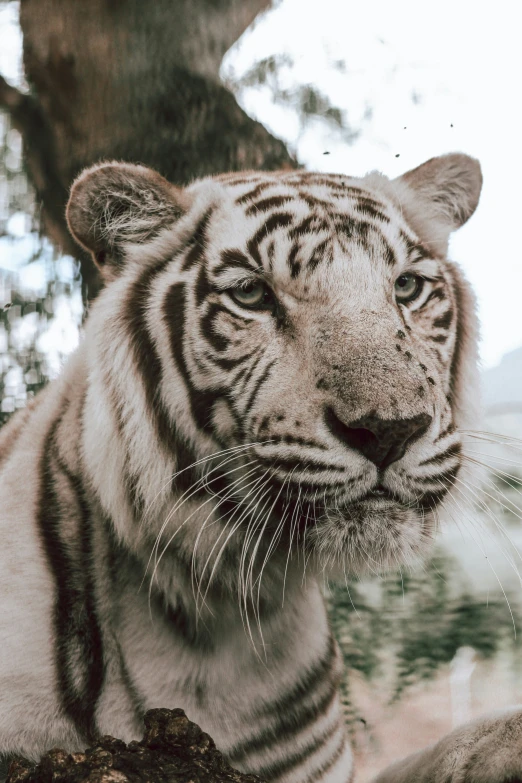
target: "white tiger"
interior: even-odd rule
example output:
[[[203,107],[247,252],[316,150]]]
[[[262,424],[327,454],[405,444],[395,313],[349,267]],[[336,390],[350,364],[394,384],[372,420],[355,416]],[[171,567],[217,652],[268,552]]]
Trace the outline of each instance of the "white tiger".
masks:
[[[0,432],[1,485],[0,752],[36,758],[51,745],[77,750],[104,732],[129,740],[140,735],[143,711],[153,707],[180,707],[210,735],[235,767],[281,783],[348,783],[354,774],[337,692],[341,666],[317,581],[321,569],[354,573],[409,561],[426,550],[434,533],[436,515],[463,465],[460,432],[474,412],[477,393],[474,301],[459,268],[446,260],[448,236],[474,213],[482,184],[479,164],[459,153],[434,159],[394,181],[374,173],[362,179],[302,172],[232,174],[203,180],[181,191],[147,168],[117,163],[96,165],[82,174],[72,188],[67,217],[74,237],[94,255],[107,284],[88,317],[85,339],[62,373]],[[522,716],[516,711],[457,731],[435,746],[383,773],[379,781],[484,781],[498,783],[522,775]]]

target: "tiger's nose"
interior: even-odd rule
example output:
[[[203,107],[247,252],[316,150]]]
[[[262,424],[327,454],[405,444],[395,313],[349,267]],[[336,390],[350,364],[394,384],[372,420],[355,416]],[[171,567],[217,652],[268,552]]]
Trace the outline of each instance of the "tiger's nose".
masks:
[[[406,448],[422,436],[430,426],[432,419],[430,415],[423,413],[411,418],[391,420],[380,418],[374,411],[355,421],[346,423],[339,418],[332,408],[327,408],[325,415],[325,419],[327,426],[334,436],[350,447],[360,452],[379,468],[383,469],[392,463],[401,459],[405,453]]]

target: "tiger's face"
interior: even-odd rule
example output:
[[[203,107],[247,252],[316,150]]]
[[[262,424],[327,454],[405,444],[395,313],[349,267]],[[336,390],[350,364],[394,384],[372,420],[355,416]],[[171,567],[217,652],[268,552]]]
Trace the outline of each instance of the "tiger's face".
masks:
[[[327,563],[352,572],[402,562],[421,551],[432,536],[438,508],[457,481],[463,453],[459,432],[474,360],[472,300],[458,269],[445,258],[449,232],[463,223],[475,209],[480,190],[480,169],[473,159],[457,155],[434,159],[393,183],[376,173],[363,179],[301,172],[234,174],[201,181],[180,193],[147,169],[119,165],[98,167],[84,175],[74,188],[68,213],[73,233],[94,255],[133,312],[142,307],[144,315],[135,340],[147,339],[157,355],[157,386],[149,400],[178,433],[177,446],[189,443],[196,461],[217,451],[230,457],[214,463],[207,487],[226,500],[227,513],[246,526],[258,517],[277,545],[305,547],[320,566]]]

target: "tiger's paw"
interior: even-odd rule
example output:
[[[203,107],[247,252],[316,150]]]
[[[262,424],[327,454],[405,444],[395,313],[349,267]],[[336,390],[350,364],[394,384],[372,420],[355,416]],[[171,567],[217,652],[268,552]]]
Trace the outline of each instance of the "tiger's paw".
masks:
[[[434,745],[427,748],[394,764],[382,772],[373,783],[522,783],[522,707],[517,707],[512,709],[490,714],[473,722],[457,728]]]

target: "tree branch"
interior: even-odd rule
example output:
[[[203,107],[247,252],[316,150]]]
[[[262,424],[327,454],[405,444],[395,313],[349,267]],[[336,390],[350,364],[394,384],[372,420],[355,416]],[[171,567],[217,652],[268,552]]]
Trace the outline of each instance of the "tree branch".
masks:
[[[295,162],[283,143],[246,115],[233,96],[219,81],[219,66],[224,53],[260,12],[270,6],[270,0],[159,0],[145,5],[141,0],[90,0],[88,15],[83,0],[24,0],[20,6],[20,19],[24,40],[24,69],[33,94],[26,96],[2,80],[0,87],[0,105],[4,105],[23,138],[26,168],[42,207],[43,229],[55,244],[80,260],[85,300],[94,298],[100,282],[92,260],[73,244],[64,219],[68,188],[82,169],[101,160],[125,160],[151,166],[176,185],[183,185],[196,178],[226,171],[295,167]]]

